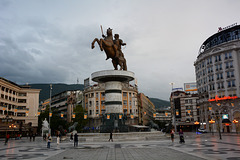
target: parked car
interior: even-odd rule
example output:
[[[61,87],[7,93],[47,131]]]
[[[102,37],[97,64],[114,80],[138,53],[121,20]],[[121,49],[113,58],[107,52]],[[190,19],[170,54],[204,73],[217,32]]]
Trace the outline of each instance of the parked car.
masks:
[[[203,128],[199,128],[198,131],[198,132],[203,133],[207,133],[207,130]]]

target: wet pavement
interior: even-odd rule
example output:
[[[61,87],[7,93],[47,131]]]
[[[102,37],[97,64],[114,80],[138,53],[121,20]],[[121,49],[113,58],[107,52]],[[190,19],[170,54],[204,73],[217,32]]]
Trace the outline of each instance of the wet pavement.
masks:
[[[222,140],[219,140],[219,137],[216,133],[213,137],[210,133],[198,135],[191,133],[185,133],[185,143],[181,145],[178,141],[178,137],[177,135],[173,144],[169,138],[151,141],[134,141],[114,142],[79,142],[78,147],[74,148],[73,143],[67,140],[57,145],[54,137],[49,150],[45,141],[43,141],[41,137],[37,137],[35,142],[31,142],[25,137],[20,140],[16,140],[10,139],[8,144],[4,146],[4,140],[0,139],[0,160],[11,159],[21,159],[42,160],[46,159],[50,160],[71,159],[77,159],[84,160],[88,159],[105,160],[129,160],[141,160],[174,159],[182,160],[189,159],[214,159],[240,160],[240,135],[234,134],[222,134]]]

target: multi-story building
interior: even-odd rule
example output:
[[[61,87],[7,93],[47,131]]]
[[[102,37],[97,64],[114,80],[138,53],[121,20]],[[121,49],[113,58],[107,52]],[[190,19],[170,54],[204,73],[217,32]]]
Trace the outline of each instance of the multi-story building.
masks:
[[[83,95],[82,96],[82,91],[78,90],[71,90],[73,91],[68,90],[70,91],[65,91],[52,96],[51,101],[51,109],[57,109],[58,111],[59,116],[63,116],[61,117],[67,121],[67,122],[71,122],[72,120],[73,112],[73,108],[77,105],[82,103]],[[43,104],[48,105],[49,105],[50,98],[49,101],[43,103]]]
[[[92,86],[88,86],[84,91],[85,110],[88,112],[88,118],[90,119],[89,123],[89,127],[99,128],[102,123],[101,120],[102,120],[102,116],[106,113],[105,104],[105,84],[103,83],[99,83]],[[137,92],[137,87],[134,87],[128,83],[122,83],[122,105],[123,111],[122,109],[122,114],[127,116],[127,118],[126,125],[133,124],[137,124],[138,118],[138,113],[137,98],[138,90]]]
[[[159,109],[156,109],[156,117],[153,119],[156,121],[160,121],[158,122],[165,123],[167,125],[171,124],[172,118],[171,111],[171,107],[163,107]]]
[[[189,94],[183,91],[175,91],[171,93],[170,99],[171,107],[172,123],[177,131],[179,131],[179,129],[183,129],[185,131],[195,131],[196,127],[195,122],[197,121],[199,122],[200,121],[199,112],[199,107],[197,106],[198,96],[197,94]]]
[[[214,34],[204,41],[200,48],[199,53],[197,59],[194,63],[196,76],[197,85],[199,96],[199,100],[200,112],[201,116],[200,120],[206,129],[209,129],[209,122],[212,118],[217,123],[213,124],[213,130],[215,131],[219,130],[223,131],[224,130],[228,132],[235,132],[237,127],[240,132],[240,129],[236,123],[236,125],[231,122],[234,120],[240,120],[240,104],[239,100],[240,92],[240,31],[240,25],[235,25],[228,27],[224,30],[220,29],[218,33]]]
[[[11,125],[14,126],[14,131],[19,131],[19,127],[21,127],[27,124],[35,128],[38,126],[38,117],[39,97],[40,89],[31,89],[30,86],[26,85],[27,86],[21,86],[1,77],[0,78],[0,115],[1,123],[0,121],[1,127],[1,131],[7,130],[11,130],[11,128],[5,128],[10,126],[6,123],[11,121]]]
[[[147,126],[148,125],[154,121],[154,114],[156,114],[155,106],[154,105],[147,96],[146,97],[143,93],[139,93],[138,96],[138,105],[139,115],[138,113],[139,120],[138,118],[139,122],[137,122],[141,125]]]

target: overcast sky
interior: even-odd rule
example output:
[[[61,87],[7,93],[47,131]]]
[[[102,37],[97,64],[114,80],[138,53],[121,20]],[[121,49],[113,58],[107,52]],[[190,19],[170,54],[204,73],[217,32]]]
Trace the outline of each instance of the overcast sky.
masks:
[[[139,86],[139,91],[150,97],[168,100],[171,90],[170,82],[175,82],[174,87],[182,87],[185,82],[195,82],[194,62],[198,54],[198,51],[202,43],[209,37],[217,32],[219,27],[224,27],[236,23],[240,23],[239,19],[240,11],[240,1],[234,0],[169,0],[165,1],[157,0],[81,0],[0,0],[0,76],[5,78],[18,84],[29,83],[63,83],[72,84],[77,83],[77,78],[79,79],[79,83],[83,85],[83,80],[91,76],[91,73],[102,70],[109,70],[113,69],[111,60],[105,61],[106,56],[104,52],[101,52],[97,44],[94,50],[90,48],[92,42],[94,38],[101,38],[100,24],[105,32],[108,27],[113,28],[113,34],[118,33],[123,41],[127,43],[126,47],[123,47],[123,52],[127,61],[128,70],[134,72]]]

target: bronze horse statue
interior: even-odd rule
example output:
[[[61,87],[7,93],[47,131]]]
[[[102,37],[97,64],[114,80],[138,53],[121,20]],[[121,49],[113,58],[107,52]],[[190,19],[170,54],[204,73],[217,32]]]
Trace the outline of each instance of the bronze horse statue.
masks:
[[[116,57],[116,52],[122,52],[118,50],[118,46],[115,45],[117,44],[114,44],[112,33],[112,29],[108,28],[107,31],[107,36],[102,35],[104,39],[101,38],[101,39],[96,38],[93,40],[91,48],[93,49],[95,47],[94,45],[96,41],[99,44],[100,50],[105,52],[107,57],[106,60],[110,58],[112,59],[112,63],[114,67],[115,70],[118,70],[118,65],[120,66],[120,70],[127,70],[126,60],[123,55],[124,54],[117,54],[121,56]]]

